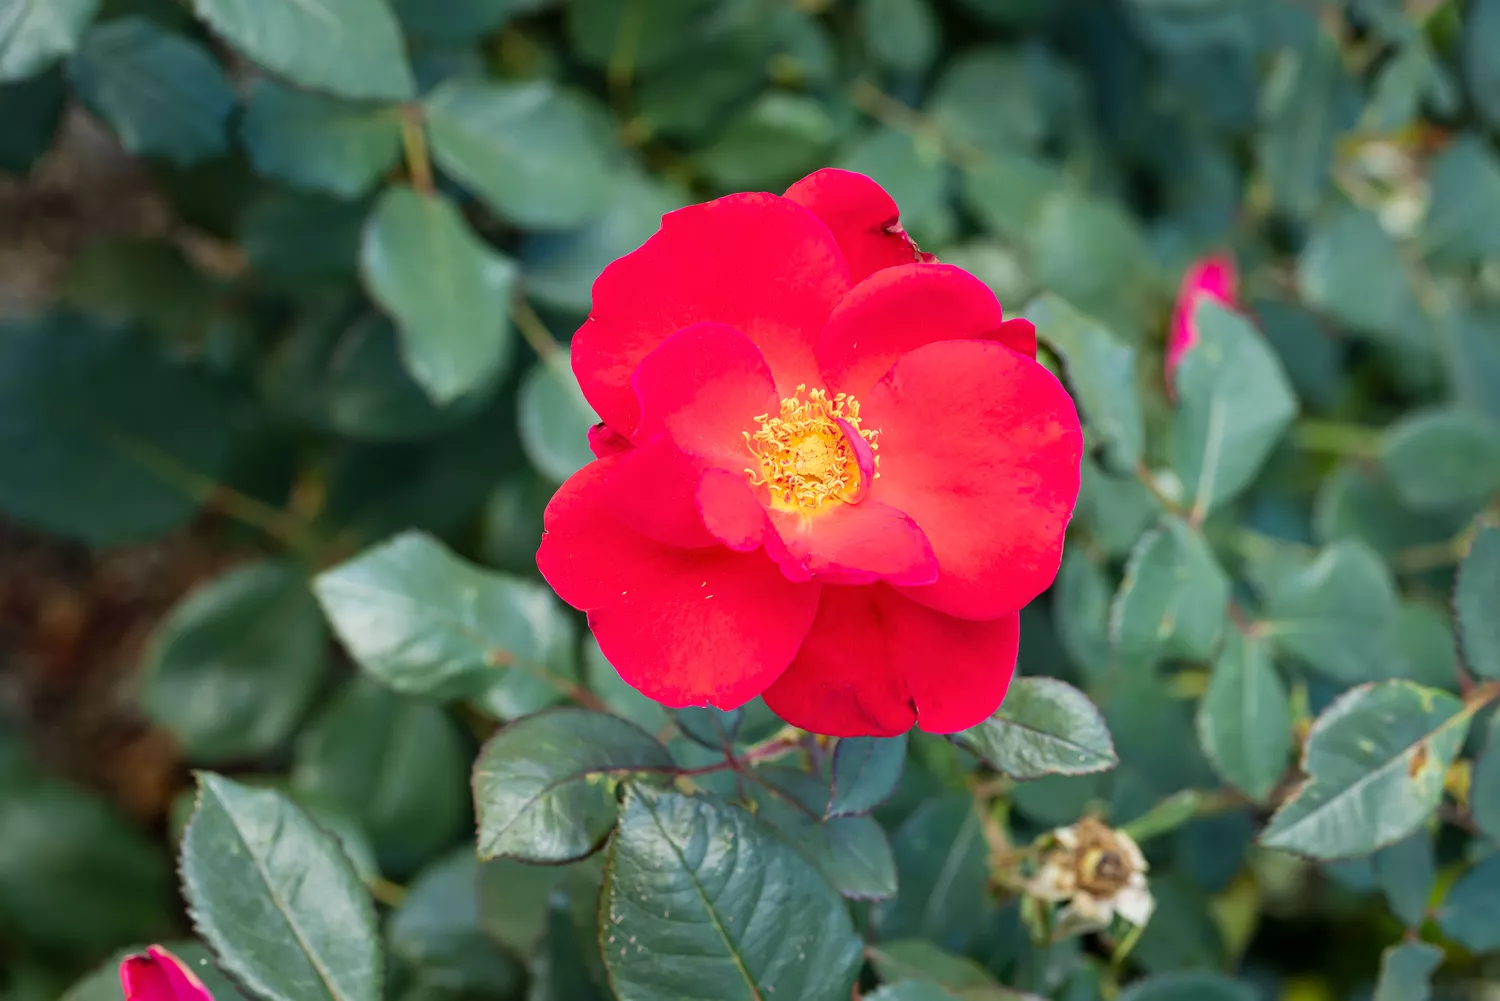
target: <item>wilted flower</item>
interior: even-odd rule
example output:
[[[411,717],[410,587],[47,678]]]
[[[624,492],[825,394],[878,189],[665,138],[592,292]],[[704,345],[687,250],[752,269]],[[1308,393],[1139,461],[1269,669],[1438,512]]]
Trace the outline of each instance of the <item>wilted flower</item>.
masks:
[[[586,612],[603,653],[630,685],[665,705],[733,708],[762,693],[773,710],[798,728],[840,736],[964,730],[992,714],[1004,696],[1017,658],[1018,611],[1053,581],[1078,489],[1082,439],[1076,408],[1058,380],[1036,361],[1035,330],[1024,320],[1005,321],[992,291],[972,275],[920,253],[900,226],[895,202],[867,176],[824,169],[779,195],[744,193],[672,212],[647,244],[608,267],[594,285],[592,314],[574,338],[571,357],[582,391],[603,420],[589,440],[598,458],[565,483],[548,507],[538,567],[562,598]]]
[[[206,987],[178,957],[160,946],[154,945],[148,948],[147,953],[128,956],[120,963],[119,974],[125,1001],[213,1001],[212,995]]]
[[[1170,393],[1174,385],[1175,372],[1183,357],[1199,340],[1194,317],[1197,304],[1205,299],[1233,307],[1237,302],[1237,272],[1234,259],[1227,254],[1213,254],[1195,261],[1187,270],[1180,285],[1173,312],[1165,362],[1166,382]]]
[[[1077,933],[1107,927],[1117,914],[1132,925],[1145,925],[1155,907],[1146,878],[1148,864],[1132,837],[1087,817],[1071,827],[1056,829],[1051,836],[1052,844],[1026,888],[1028,895],[1050,902],[1066,904],[1058,918],[1058,929]]]

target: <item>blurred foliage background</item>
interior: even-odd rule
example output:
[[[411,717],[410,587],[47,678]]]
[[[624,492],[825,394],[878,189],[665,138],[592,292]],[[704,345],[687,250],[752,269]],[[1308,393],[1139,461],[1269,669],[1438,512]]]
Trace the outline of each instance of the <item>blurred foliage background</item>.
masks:
[[[907,950],[904,967],[876,948],[863,984],[909,977],[947,986],[889,998],[1004,997],[999,986],[1069,1001],[1198,999],[1288,998],[1422,999],[1437,968],[1437,997],[1480,998],[1500,937],[1500,760],[1482,753],[1500,657],[1500,557],[1490,545],[1459,602],[1467,656],[1460,664],[1450,592],[1500,484],[1500,0],[0,0],[0,998],[52,999],[124,946],[190,934],[172,867],[199,766],[287,794],[333,833],[380,906],[395,998],[607,997],[591,917],[601,878],[596,859],[556,870],[473,860],[469,766],[496,725],[563,701],[611,710],[665,735],[681,767],[704,763],[695,723],[634,700],[533,570],[542,508],[556,485],[590,458],[583,434],[594,419],[567,370],[567,347],[601,267],[645,240],[670,208],[737,189],[777,190],[824,164],[867,172],[890,190],[921,247],[974,272],[1037,324],[1080,401],[1094,449],[1061,580],[1024,618],[1021,673],[1067,679],[1103,706],[1119,768],[1013,784],[991,755],[913,734],[899,789],[874,815],[888,873],[853,908],[869,942],[918,939],[974,962]],[[1028,905],[984,887],[997,850],[1091,813],[1132,828],[1149,856],[1157,913],[1139,938],[1036,941]],[[1232,250],[1256,330],[1243,381],[1227,394],[1243,469],[1204,495],[1173,448],[1198,389],[1174,413],[1161,372],[1167,321],[1183,266],[1212,249]],[[1292,754],[1340,692],[1371,681],[1342,750],[1406,733],[1378,768],[1330,776],[1355,813],[1267,837],[1294,854],[1253,843],[1295,784]],[[107,966],[66,994],[75,1001],[118,997]],[[1233,372],[1191,374],[1222,390]]]

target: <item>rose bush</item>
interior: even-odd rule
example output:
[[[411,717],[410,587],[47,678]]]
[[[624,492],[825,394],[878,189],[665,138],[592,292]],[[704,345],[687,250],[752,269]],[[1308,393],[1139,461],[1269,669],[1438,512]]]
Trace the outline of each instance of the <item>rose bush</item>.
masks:
[[[1473,1001],[1491,992],[1500,952],[1500,721],[1500,0],[0,0],[0,1001]]]

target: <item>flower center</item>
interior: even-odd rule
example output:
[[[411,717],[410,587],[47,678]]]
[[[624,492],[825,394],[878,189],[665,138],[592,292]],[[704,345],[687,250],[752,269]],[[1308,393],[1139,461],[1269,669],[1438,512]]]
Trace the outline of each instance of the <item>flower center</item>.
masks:
[[[753,484],[767,486],[773,508],[806,513],[819,511],[832,502],[858,503],[868,491],[871,480],[878,477],[877,430],[861,429],[858,401],[843,392],[830,399],[824,390],[799,385],[793,395],[780,401],[779,413],[755,416],[761,427],[753,433],[745,431],[745,439],[759,466],[745,470]]]

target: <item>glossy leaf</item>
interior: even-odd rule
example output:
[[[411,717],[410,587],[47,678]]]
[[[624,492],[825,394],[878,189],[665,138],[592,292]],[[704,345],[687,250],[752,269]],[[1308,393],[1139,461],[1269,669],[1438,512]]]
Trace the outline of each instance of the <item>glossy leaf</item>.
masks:
[[[749,800],[755,804],[755,816],[804,857],[840,894],[851,899],[876,900],[892,897],[898,885],[893,851],[881,826],[869,816],[821,817],[817,809],[827,798],[828,784],[812,774],[785,768],[764,768],[756,771],[759,781],[748,786]]]
[[[1082,692],[1063,682],[1050,678],[1018,678],[1013,681],[1002,705],[988,721],[954,736],[955,741],[995,769],[1021,781],[1049,775],[1082,775],[1111,769],[1118,763],[1110,733],[1099,711]]]
[[[1176,371],[1177,409],[1173,425],[1173,465],[1182,481],[1184,498],[1198,519],[1246,489],[1297,413],[1297,402],[1279,360],[1245,317],[1202,298],[1194,314],[1199,342],[1185,354]]]
[[[1392,652],[1389,638],[1397,610],[1397,599],[1390,573],[1374,553],[1360,543],[1349,541],[1330,546],[1302,569],[1281,579],[1266,597],[1266,621],[1259,630],[1280,651],[1293,656],[1331,678],[1348,684],[1392,676]]]
[[[98,9],[100,0],[0,0],[0,81],[13,81],[31,77],[59,58],[72,53]]]
[[[1491,855],[1469,870],[1448,892],[1436,915],[1438,924],[1445,934],[1473,952],[1485,953],[1500,949],[1500,856]]]
[[[621,1001],[649,1001],[662,997],[793,997],[814,1001],[843,1001],[848,997],[861,963],[862,947],[839,897],[796,853],[757,829],[747,813],[706,799],[634,788],[627,797],[619,830],[610,844],[601,909],[603,931],[602,946],[613,989]]]
[[[1500,616],[1495,612],[1500,606],[1500,528],[1486,525],[1477,533],[1460,567],[1454,595],[1454,607],[1463,662],[1469,671],[1483,678],[1500,679]]]
[[[1464,72],[1470,91],[1479,110],[1492,129],[1500,129],[1500,58],[1497,54],[1496,44],[1500,41],[1500,0],[1476,0],[1466,15],[1462,59]]]
[[[435,402],[446,403],[497,378],[510,359],[511,341],[508,316],[517,267],[511,260],[490,249],[469,228],[457,208],[444,197],[397,186],[387,189],[366,225],[360,252],[361,273],[371,295],[397,324],[406,366]]]
[[[1420,928],[1426,916],[1428,903],[1437,877],[1437,862],[1432,838],[1427,830],[1419,828],[1415,833],[1403,840],[1382,849],[1373,856],[1374,870],[1392,913],[1409,928]]]
[[[1379,976],[1372,1001],[1429,1001],[1432,976],[1443,961],[1444,953],[1440,947],[1422,942],[1406,942],[1389,947],[1382,953]]]
[[[181,873],[194,925],[218,955],[226,971],[262,997],[279,1001],[374,1001],[382,996],[383,956],[372,904],[336,841],[290,801],[275,791],[252,789],[210,773],[202,773],[197,809],[184,837]]]
[[[169,360],[150,340],[64,313],[0,326],[0,509],[22,523],[98,545],[138,540],[164,532],[190,519],[204,498],[204,489],[227,467],[232,441],[228,395],[192,369]]]
[[[920,939],[903,939],[881,942],[869,950],[870,960],[883,980],[917,982],[938,986],[961,996],[971,991],[998,991],[999,984],[988,970],[970,958],[950,953],[931,943]]]
[[[1500,487],[1500,430],[1478,415],[1459,410],[1432,410],[1415,412],[1385,431],[1381,444],[1381,463],[1400,498],[1407,506],[1419,510],[1475,509]]]
[[[1467,732],[1469,716],[1456,697],[1401,680],[1360,686],[1343,695],[1318,718],[1309,735],[1301,768],[1309,777],[1271,819],[1261,837],[1261,843],[1323,860],[1366,854],[1407,837],[1434,809],[1442,796],[1445,775]]]
[[[465,845],[425,869],[411,885],[399,906],[391,915],[386,929],[392,952],[411,967],[419,981],[441,985],[442,989],[484,995],[509,995],[519,987],[524,974],[522,966],[487,936],[480,914],[480,865],[471,847]]]
[[[268,79],[258,80],[250,90],[242,130],[245,145],[258,172],[304,189],[327,192],[345,198],[357,197],[369,189],[400,157],[401,127],[398,110],[390,105],[352,102],[292,88]]]
[[[217,62],[204,49],[186,39],[163,31],[143,17],[126,17],[97,26],[89,32],[71,63],[71,76],[79,96],[110,125],[126,149],[141,155],[158,155],[184,166],[227,152],[227,119],[238,100]]]
[[[315,592],[343,645],[366,672],[397,691],[440,698],[474,695],[514,673],[530,674],[562,694],[573,682],[573,629],[552,593],[538,583],[484,570],[455,556],[434,538],[413,530],[396,537],[320,574],[314,582]]]
[[[425,106],[434,155],[440,168],[477,194],[499,215],[531,229],[562,229],[585,223],[602,211],[610,194],[611,172],[605,138],[609,135],[594,109],[575,96],[559,91],[549,82],[501,83],[453,80],[430,96]]]
[[[216,764],[257,757],[275,750],[291,736],[321,687],[326,665],[326,632],[302,569],[289,563],[257,563],[236,568],[190,594],[154,629],[145,654],[142,702],[149,716],[177,739],[188,761]]]
[[[385,0],[261,0],[248,4],[238,0],[192,0],[196,13],[219,35],[245,57],[303,86],[354,99],[404,100],[414,95],[415,85],[403,48],[399,27]]]
[[[1469,793],[1471,814],[1476,824],[1483,833],[1493,839],[1500,840],[1500,741],[1496,738],[1500,730],[1500,717],[1491,716],[1483,748],[1475,760]]]
[[[830,817],[869,813],[891,796],[899,783],[907,749],[907,737],[903,735],[895,738],[843,738],[835,747],[832,766],[832,780],[827,813]]]
[[[1107,445],[1113,466],[1132,472],[1143,456],[1145,431],[1144,418],[1135,380],[1135,349],[1097,321],[1079,312],[1059,297],[1048,294],[1028,303],[1022,314],[1036,325],[1039,338],[1062,358],[1068,383],[1077,398],[1086,426]]]
[[[1119,1001],[1252,1001],[1257,996],[1250,986],[1219,973],[1203,971],[1185,971],[1156,975],[1137,982],[1119,994]]]
[[[506,856],[531,862],[563,862],[581,858],[596,850],[614,825],[618,809],[612,782],[633,772],[663,772],[675,767],[665,748],[647,733],[617,717],[576,709],[558,709],[531,716],[503,728],[485,744],[475,764],[473,784],[479,826],[478,845],[481,857]]]
[[[1230,629],[1216,662],[1209,685],[1200,703],[1197,718],[1198,736],[1207,756],[1221,776],[1256,801],[1265,801],[1286,771],[1293,744],[1291,707],[1288,693],[1262,641]]]
[[[588,429],[600,420],[584,398],[565,356],[560,354],[532,367],[523,378],[517,399],[519,432],[526,455],[538,472],[559,484],[594,459],[587,437]]]
[[[1110,629],[1115,646],[1128,662],[1149,661],[1163,656],[1199,660],[1211,658],[1225,625],[1229,595],[1229,580],[1200,533],[1180,519],[1168,517],[1159,528],[1143,537],[1132,552],[1111,610]]]
[[[345,685],[298,739],[292,770],[292,788],[301,800],[326,804],[356,819],[375,846],[383,871],[397,879],[406,876],[454,841],[469,822],[469,794],[464,773],[472,752],[457,724],[435,706],[401,697],[362,678]]]
[[[987,850],[972,800],[966,795],[953,794],[927,801],[899,827],[892,842],[898,869],[898,893],[896,899],[880,904],[874,921],[882,939],[917,937],[929,939],[948,949],[961,950],[973,936],[988,906],[984,892]]]

